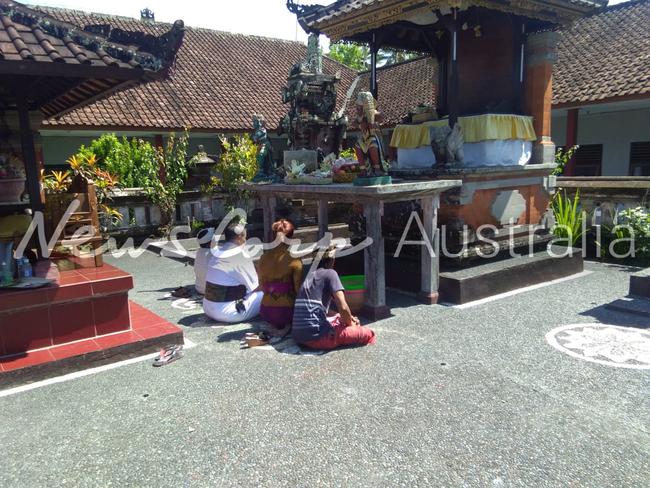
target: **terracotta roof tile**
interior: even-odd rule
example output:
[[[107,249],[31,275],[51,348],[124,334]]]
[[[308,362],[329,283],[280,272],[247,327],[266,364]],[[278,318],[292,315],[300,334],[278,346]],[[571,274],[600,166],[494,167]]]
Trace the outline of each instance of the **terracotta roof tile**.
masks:
[[[275,129],[279,120],[289,109],[281,102],[281,92],[292,65],[305,57],[306,45],[297,42],[204,29],[187,27],[183,43],[178,53],[174,70],[169,78],[126,89],[92,105],[70,113],[59,119],[45,121],[46,126],[152,129],[174,129],[189,127],[195,130],[216,131],[239,131],[252,127],[252,114],[259,113],[265,116],[270,129]],[[42,10],[59,19],[84,25],[109,23],[124,30],[141,30],[156,35],[169,29],[169,24],[145,22],[129,18],[62,9],[42,8]],[[356,75],[354,71],[326,57],[323,70],[328,73],[341,72],[343,95]],[[84,120],[85,116],[93,120],[89,126]]]
[[[383,117],[382,126],[387,127],[395,126],[411,111],[420,104],[436,105],[437,65],[435,60],[427,57],[401,63],[378,69],[378,108]],[[355,129],[355,102],[359,91],[370,91],[370,75],[368,71],[360,74],[353,93],[348,102],[347,112],[351,128]]]
[[[559,47],[558,61],[554,71],[553,104],[573,104],[577,105],[615,97],[642,95],[650,94],[650,0],[638,0],[615,5],[575,22],[569,30],[563,31]]]

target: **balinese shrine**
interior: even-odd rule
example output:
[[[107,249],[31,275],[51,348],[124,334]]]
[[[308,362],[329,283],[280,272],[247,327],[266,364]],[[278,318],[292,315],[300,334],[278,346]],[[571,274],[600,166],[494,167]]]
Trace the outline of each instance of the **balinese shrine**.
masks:
[[[391,174],[394,182],[459,180],[463,184],[441,194],[437,225],[446,228],[443,237],[446,249],[457,252],[459,262],[485,252],[501,240],[500,249],[536,246],[537,250],[550,239],[546,214],[554,188],[555,147],[551,138],[551,111],[552,77],[559,28],[605,4],[600,0],[509,1],[473,0],[340,0],[326,6],[297,4],[290,0],[286,3],[307,33],[328,35],[331,42],[344,41],[370,46],[371,56],[370,87],[381,112],[382,92],[377,73],[378,52],[382,49],[393,49],[428,54],[436,59],[439,74],[436,89],[437,107],[427,116],[414,117],[397,126],[386,141],[392,163]],[[579,271],[583,265],[579,259],[551,263],[540,258],[478,265],[474,271],[440,273],[439,299],[457,304]],[[478,232],[486,223],[492,231]],[[489,280],[497,272],[500,280]],[[400,263],[401,275],[407,269]]]

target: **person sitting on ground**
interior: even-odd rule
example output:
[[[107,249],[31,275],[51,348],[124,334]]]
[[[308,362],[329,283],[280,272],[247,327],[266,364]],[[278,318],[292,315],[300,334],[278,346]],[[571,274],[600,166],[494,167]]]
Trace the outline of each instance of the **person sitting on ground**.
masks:
[[[198,294],[205,295],[206,279],[209,262],[212,256],[212,241],[214,234],[214,228],[206,228],[198,232],[197,239],[200,247],[196,252],[196,254],[193,267],[195,275],[195,289]]]
[[[343,286],[337,273],[333,268],[335,260],[335,249],[331,248],[326,251],[318,264],[318,269],[309,273],[298,294],[295,306],[292,333],[293,339],[299,344],[314,349],[330,350],[340,346],[366,345],[375,343],[376,339],[374,331],[361,325],[359,319],[352,314],[345,298]],[[339,313],[329,317],[327,315],[333,298]]]
[[[245,253],[244,246],[246,242],[246,231],[244,225],[233,221],[226,228],[224,232],[225,241],[223,245],[212,251],[212,257],[208,266],[205,293],[203,304],[204,312],[211,318],[219,322],[232,323],[238,323],[247,321],[259,315],[263,294],[259,289],[258,278],[252,258]]]
[[[290,255],[289,245],[284,241],[292,237],[295,229],[293,223],[287,220],[283,219],[274,223],[272,227],[274,240],[283,240],[275,248],[263,254],[259,262],[259,276],[261,288],[264,293],[260,314],[272,327],[271,333],[276,333],[284,336],[292,325],[295,300],[301,286],[303,275],[303,268],[301,260]]]

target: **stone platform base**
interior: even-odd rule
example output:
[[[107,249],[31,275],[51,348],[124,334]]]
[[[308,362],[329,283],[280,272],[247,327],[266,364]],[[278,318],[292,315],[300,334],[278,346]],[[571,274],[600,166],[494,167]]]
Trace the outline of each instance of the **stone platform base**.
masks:
[[[554,257],[546,251],[542,251],[529,256],[494,261],[481,264],[455,271],[441,273],[439,290],[441,302],[456,304],[463,304],[529,286],[580,273],[584,270],[583,260],[579,249],[575,249],[572,256]],[[563,255],[567,249],[555,247],[552,248],[554,255]]]
[[[135,303],[129,302],[132,329],[99,337],[90,338],[70,343],[8,356],[0,356],[0,390],[78,371],[153,353],[163,347],[184,343],[182,329]]]
[[[630,276],[630,295],[648,298],[650,298],[650,268],[641,271]]]

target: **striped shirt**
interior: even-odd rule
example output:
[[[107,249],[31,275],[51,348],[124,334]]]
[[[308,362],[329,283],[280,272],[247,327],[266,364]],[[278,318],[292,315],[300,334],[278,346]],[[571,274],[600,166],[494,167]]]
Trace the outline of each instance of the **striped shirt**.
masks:
[[[336,292],[345,290],[337,273],[332,269],[319,269],[309,275],[301,287],[295,303],[292,333],[293,338],[298,344],[316,340],[326,335],[333,329],[327,319],[327,313],[333,296]]]

